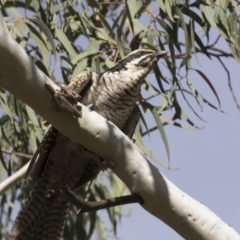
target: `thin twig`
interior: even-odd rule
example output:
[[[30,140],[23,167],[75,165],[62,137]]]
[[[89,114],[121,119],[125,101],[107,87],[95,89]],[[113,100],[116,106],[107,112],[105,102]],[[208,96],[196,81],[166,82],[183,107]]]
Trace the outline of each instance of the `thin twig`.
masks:
[[[211,44],[207,46],[209,46],[212,47],[216,45],[218,42],[221,36],[220,34],[219,34],[215,41]]]
[[[18,157],[22,157],[25,158],[30,159],[34,156],[32,155],[19,152],[15,152],[13,153]],[[13,152],[14,151],[11,151],[3,148],[1,149],[2,153],[8,154],[12,154]]]
[[[80,209],[76,212],[79,214],[80,213],[91,212],[116,206],[118,206],[132,203],[136,203],[143,204],[143,200],[140,196],[135,194],[131,195],[124,196],[108,199],[103,200],[96,202],[88,202],[84,200],[78,196],[72,191],[65,188],[66,189],[56,190],[48,190],[48,194],[47,196],[49,200],[49,201],[53,201],[55,199],[59,199],[64,201],[69,202],[75,206]]]
[[[228,85],[233,98],[236,105],[240,113],[240,106],[237,100],[236,96],[232,87],[230,73],[226,66],[225,65],[219,57],[218,56],[218,60],[221,64],[225,70],[227,74],[228,78]]]

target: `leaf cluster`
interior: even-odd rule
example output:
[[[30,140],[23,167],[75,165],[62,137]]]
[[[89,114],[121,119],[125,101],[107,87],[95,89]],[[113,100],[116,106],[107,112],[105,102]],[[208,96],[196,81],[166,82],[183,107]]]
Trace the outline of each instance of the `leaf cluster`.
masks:
[[[217,59],[224,69],[224,63],[222,59],[231,57],[239,61],[239,33],[238,2],[221,0],[213,1],[208,0],[192,1],[169,0],[143,1],[132,0],[126,1],[41,1],[34,0],[22,1],[10,1],[0,0],[0,7],[12,37],[22,46],[38,68],[54,81],[67,84],[88,66],[95,72],[102,72],[113,66],[130,51],[140,48],[149,48],[157,51],[166,49],[169,53],[154,70],[152,78],[147,77],[142,86],[142,94],[139,98],[139,104],[142,108],[141,120],[134,136],[137,146],[150,158],[167,167],[144,143],[144,136],[154,131],[159,131],[169,159],[170,151],[164,128],[165,124],[181,128],[195,130],[199,129],[187,115],[183,106],[187,105],[197,118],[201,119],[197,109],[191,105],[194,98],[200,107],[202,101],[212,108],[221,112],[219,96],[208,76],[200,70],[192,67],[192,59],[202,55],[209,59]],[[0,155],[1,163],[0,168],[2,181],[19,169],[27,162],[27,155],[19,154],[34,154],[46,131],[48,124],[30,108],[6,91],[0,90],[0,104],[2,109],[0,119],[1,148]],[[105,239],[108,233],[102,220],[96,213],[79,217],[74,214],[69,215],[64,238],[77,239],[90,239],[95,229],[100,239]],[[1,204],[0,239],[4,239],[8,231],[7,226],[12,220],[12,207],[20,203],[28,196],[29,187],[26,181],[18,184],[13,188],[2,195]],[[97,182],[81,190],[79,194],[92,201],[99,199],[117,196],[126,191],[124,186],[110,173],[99,178]],[[216,100],[217,106],[206,99],[195,87],[188,77],[190,72],[195,72],[211,91]],[[106,210],[112,223],[112,233],[116,233],[117,222],[122,216],[121,208]],[[230,52],[219,49],[217,44],[220,38],[225,40],[228,44]],[[212,42],[211,31],[216,27],[219,31],[219,36]],[[145,113],[151,114],[154,124],[150,128]]]

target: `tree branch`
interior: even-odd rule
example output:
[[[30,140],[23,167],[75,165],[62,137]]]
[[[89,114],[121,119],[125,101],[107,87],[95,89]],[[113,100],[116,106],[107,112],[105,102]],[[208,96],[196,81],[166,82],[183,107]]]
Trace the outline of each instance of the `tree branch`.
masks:
[[[183,192],[161,174],[157,168],[151,164],[132,142],[132,141],[110,122],[95,112],[82,105],[82,117],[78,119],[72,116],[52,111],[53,104],[48,96],[44,86],[46,83],[51,84],[54,88],[58,88],[55,84],[40,71],[32,62],[21,47],[13,40],[12,40],[0,14],[0,86],[10,92],[30,106],[50,122],[53,126],[72,140],[81,144],[87,149],[105,159],[111,158],[115,165],[112,169],[117,176],[127,185],[131,192],[143,197],[144,202],[141,206],[146,209],[149,213],[160,219],[180,234],[184,239],[207,239],[211,240],[236,239],[240,239],[236,231],[218,217],[206,207]]]
[[[17,183],[23,179],[27,171],[29,164],[29,162],[21,168],[11,176],[6,179],[6,180],[1,183],[0,184],[0,195],[1,195],[6,192],[6,191],[12,187]]]

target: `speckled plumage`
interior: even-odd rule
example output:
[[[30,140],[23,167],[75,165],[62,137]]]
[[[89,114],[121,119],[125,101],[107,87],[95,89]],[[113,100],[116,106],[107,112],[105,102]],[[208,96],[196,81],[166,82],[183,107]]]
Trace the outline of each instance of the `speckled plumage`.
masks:
[[[28,240],[59,239],[62,234],[64,226],[64,220],[68,209],[69,203],[56,199],[52,202],[46,199],[48,189],[60,189],[66,186],[71,190],[79,188],[98,174],[100,169],[93,159],[87,157],[79,151],[79,144],[72,141],[52,127],[40,146],[35,158],[39,157],[35,175],[37,178],[37,183],[31,195],[18,215],[15,221],[8,240]],[[120,128],[125,134],[131,138],[133,134],[139,118],[139,110],[136,104],[137,99],[140,92],[140,87],[144,78],[152,69],[156,64],[158,60],[164,53],[157,54],[151,50],[145,50],[141,49],[133,52],[117,63],[116,66],[103,73],[99,74],[87,70],[78,75],[66,88],[73,90],[81,95],[81,102],[86,105],[92,104],[92,110],[97,112]]]

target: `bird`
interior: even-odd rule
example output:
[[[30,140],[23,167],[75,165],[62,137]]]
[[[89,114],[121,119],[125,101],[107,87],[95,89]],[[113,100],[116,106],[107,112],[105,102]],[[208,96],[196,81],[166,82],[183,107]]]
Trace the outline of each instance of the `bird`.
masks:
[[[64,228],[66,215],[68,211],[69,202],[59,199],[54,199],[50,202],[47,196],[49,189],[59,189],[66,188],[73,191],[80,188],[96,176],[101,171],[101,167],[92,158],[85,155],[79,150],[79,144],[71,140],[57,130],[52,126],[48,131],[33,158],[32,161],[38,160],[36,170],[34,170],[35,184],[34,189],[18,214],[14,222],[8,240],[38,240],[49,239],[56,240],[61,238]],[[91,105],[91,110],[95,111],[117,126],[124,133],[131,139],[134,132],[140,116],[140,111],[136,103],[139,95],[142,82],[156,65],[159,59],[165,55],[165,51],[158,52],[150,49],[137,49],[118,61],[115,66],[101,73],[96,73],[89,69],[82,72],[66,86],[66,89],[74,92],[81,97],[79,101],[86,106]]]

